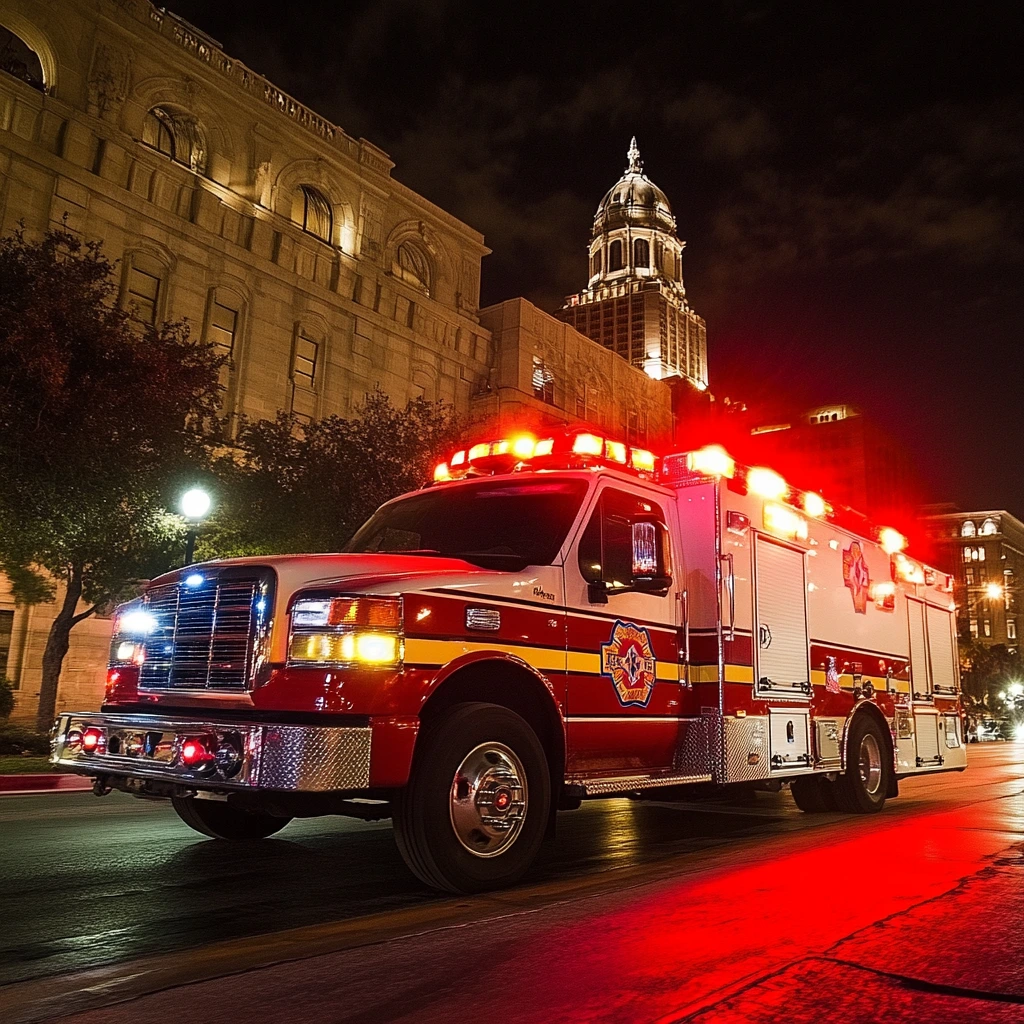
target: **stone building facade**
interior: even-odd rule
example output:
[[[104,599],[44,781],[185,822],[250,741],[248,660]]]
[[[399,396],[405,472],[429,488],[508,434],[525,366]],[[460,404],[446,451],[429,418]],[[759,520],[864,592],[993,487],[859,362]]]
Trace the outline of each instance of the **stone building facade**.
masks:
[[[495,363],[488,388],[472,399],[473,417],[498,424],[500,428],[525,428],[541,431],[556,425],[585,422],[633,444],[661,449],[672,442],[672,393],[667,383],[655,380],[573,328],[518,297],[481,310],[481,324],[490,331],[495,351]]]
[[[585,289],[569,298],[556,316],[658,380],[679,376],[702,390],[708,386],[706,324],[688,304],[683,279],[682,255],[685,245],[676,234],[676,221],[665,193],[646,176],[634,137],[627,155],[627,170],[601,200],[594,221],[589,249],[589,280]]]
[[[545,423],[577,418],[628,431],[637,441],[663,436],[670,408],[644,374],[520,299],[491,308],[482,319],[479,307],[481,260],[487,252],[482,235],[394,179],[389,157],[366,139],[355,139],[230,56],[202,30],[143,0],[0,0],[0,233],[22,224],[31,237],[57,226],[104,243],[107,255],[119,261],[121,302],[149,321],[187,319],[194,335],[213,342],[230,358],[223,379],[225,416],[258,419],[289,410],[301,420],[354,413],[366,392],[380,385],[398,406],[415,397],[446,400],[472,420],[530,415]],[[18,606],[6,580],[0,575],[0,672],[17,686],[16,719],[31,720],[36,714],[42,655],[55,605]],[[57,710],[97,706],[102,694],[110,621],[95,616],[76,626],[61,678]],[[490,328],[501,334],[499,355]]]
[[[1024,626],[1024,522],[1005,510],[960,511],[951,506],[930,506],[919,520],[927,535],[934,564],[955,576],[958,629],[961,636],[970,637],[988,645],[1004,645],[1013,651],[1020,647],[1020,631]]]

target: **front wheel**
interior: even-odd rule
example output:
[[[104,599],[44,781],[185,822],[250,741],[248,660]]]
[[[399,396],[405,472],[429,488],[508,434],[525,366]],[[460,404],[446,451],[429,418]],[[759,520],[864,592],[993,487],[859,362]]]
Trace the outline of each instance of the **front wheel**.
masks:
[[[537,735],[523,718],[502,706],[482,703],[463,703],[446,710],[438,720],[425,725],[419,740],[409,783],[393,799],[393,822],[397,845],[410,870],[429,886],[459,893],[475,893],[513,884],[526,872],[536,855],[544,837],[550,809],[551,787],[547,759]]]
[[[875,813],[883,808],[888,791],[893,768],[891,760],[887,755],[888,747],[877,723],[864,712],[854,718],[847,744],[846,769],[834,785],[838,805],[841,810],[854,813]]]
[[[172,806],[182,821],[198,832],[209,837],[235,841],[260,839],[265,838],[283,829],[291,819],[274,816],[260,812],[252,812],[241,810],[224,801],[202,800],[192,798],[171,797]]]

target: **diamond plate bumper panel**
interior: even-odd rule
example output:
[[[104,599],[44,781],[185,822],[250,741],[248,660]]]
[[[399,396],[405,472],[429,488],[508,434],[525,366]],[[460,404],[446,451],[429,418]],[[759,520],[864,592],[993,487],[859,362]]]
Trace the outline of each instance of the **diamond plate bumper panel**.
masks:
[[[241,722],[218,722],[207,719],[170,719],[136,715],[83,713],[62,715],[56,721],[51,740],[51,762],[87,777],[102,775],[175,782],[196,790],[255,789],[313,792],[363,789],[369,787],[371,727],[328,727]],[[199,740],[213,757],[200,766],[185,764],[182,748],[188,739]],[[101,731],[101,740],[93,751],[86,753],[80,737],[89,729]]]
[[[770,762],[768,740],[768,719],[761,716],[752,716],[737,718],[726,716],[723,721],[725,743],[726,765],[725,782],[749,781],[768,777],[770,772]]]

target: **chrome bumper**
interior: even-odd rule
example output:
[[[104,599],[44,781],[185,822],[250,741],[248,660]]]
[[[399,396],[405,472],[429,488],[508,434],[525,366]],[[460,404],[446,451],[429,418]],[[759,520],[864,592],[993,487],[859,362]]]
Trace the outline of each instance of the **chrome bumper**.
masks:
[[[177,783],[196,790],[266,790],[315,792],[364,789],[369,786],[371,727],[328,727],[242,722],[217,722],[204,719],[173,719],[136,715],[81,713],[61,715],[56,721],[51,740],[51,760],[55,765],[89,776],[120,776]],[[211,756],[202,764],[185,764],[183,749],[189,741],[198,741]],[[81,740],[87,730],[102,731],[94,749],[87,752]]]

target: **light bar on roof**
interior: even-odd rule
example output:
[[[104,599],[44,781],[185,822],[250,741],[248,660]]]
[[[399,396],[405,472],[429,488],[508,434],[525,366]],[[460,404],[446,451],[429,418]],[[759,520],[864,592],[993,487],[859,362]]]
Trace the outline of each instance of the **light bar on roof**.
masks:
[[[785,497],[789,488],[784,478],[774,471],[765,467],[753,467],[747,471],[746,479],[748,491],[768,499],[781,499]]]

